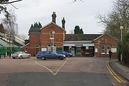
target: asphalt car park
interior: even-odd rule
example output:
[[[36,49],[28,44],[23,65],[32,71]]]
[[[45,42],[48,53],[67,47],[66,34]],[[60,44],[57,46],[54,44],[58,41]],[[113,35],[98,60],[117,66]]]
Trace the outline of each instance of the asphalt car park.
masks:
[[[108,64],[108,60],[107,58],[103,58],[79,57],[75,57],[67,58],[63,60],[52,59],[48,60],[40,60],[35,57],[31,57],[30,59],[0,59],[0,86],[112,86],[114,82],[113,81],[110,76],[109,72],[107,70],[106,65]]]

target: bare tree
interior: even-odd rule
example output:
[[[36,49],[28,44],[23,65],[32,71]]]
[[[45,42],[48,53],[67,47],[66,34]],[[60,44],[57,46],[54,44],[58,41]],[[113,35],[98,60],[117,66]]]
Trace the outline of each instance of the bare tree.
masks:
[[[14,29],[15,19],[14,15],[10,14],[7,10],[7,7],[5,7],[9,4],[11,4],[12,6],[13,3],[21,1],[22,0],[12,0],[14,1],[6,0],[0,0],[0,13],[3,12],[5,17],[4,23],[5,23],[8,30],[6,33],[7,37],[6,35],[7,38],[5,38],[9,40],[9,45],[10,43],[9,47],[10,46],[9,50],[10,48],[10,56],[12,52],[13,43],[15,39],[15,33]],[[5,6],[5,4],[6,4],[6,5]]]
[[[8,0],[0,0],[0,4],[9,4],[21,1],[23,0],[21,0],[10,1]]]
[[[6,5],[15,3],[16,2],[23,1],[21,0],[16,0],[12,1],[6,0],[0,0],[0,14],[2,11],[6,13],[5,15],[7,19],[9,15],[9,11],[8,13],[6,6],[3,5],[7,4]]]
[[[129,0],[116,0],[114,3],[114,8],[113,8],[111,13],[109,15],[105,16],[101,16],[99,17],[101,22],[106,26],[106,28],[104,32],[105,33],[109,34],[116,37],[116,38],[120,39],[120,34],[119,36],[120,32],[120,26],[123,26],[124,27],[123,32],[123,34],[126,34],[129,30]]]

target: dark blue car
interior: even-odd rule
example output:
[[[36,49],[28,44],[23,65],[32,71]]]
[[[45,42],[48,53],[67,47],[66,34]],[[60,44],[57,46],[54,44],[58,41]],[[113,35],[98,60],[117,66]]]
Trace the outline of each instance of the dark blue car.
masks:
[[[39,51],[36,55],[37,59],[41,59],[45,53],[48,53],[48,51]]]
[[[38,60],[39,59],[45,59],[43,60],[50,59],[61,59],[61,60],[65,59],[66,56],[62,54],[59,54],[55,52],[45,51],[42,51],[38,52],[36,56]]]
[[[74,55],[72,53],[64,51],[59,51],[56,53],[61,54],[62,54],[66,56],[67,57],[72,57]]]

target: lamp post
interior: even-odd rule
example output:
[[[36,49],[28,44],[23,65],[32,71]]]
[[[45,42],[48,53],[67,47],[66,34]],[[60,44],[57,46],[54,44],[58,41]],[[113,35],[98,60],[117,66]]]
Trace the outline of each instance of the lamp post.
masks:
[[[122,31],[123,30],[123,26],[120,26],[120,31],[121,29],[120,33],[121,31],[121,43],[123,39],[122,40],[123,36]]]
[[[50,38],[51,42],[51,51],[54,52],[54,39],[55,31],[52,31],[51,34]]]
[[[120,30],[121,36],[121,44],[122,42],[123,38],[122,40],[123,36],[123,32],[122,34],[123,26],[120,26]],[[122,51],[121,54],[121,58],[120,56],[121,63],[123,60]]]
[[[55,52],[54,40],[55,39],[54,35],[55,37],[55,31],[52,31],[53,39],[53,45],[52,43],[53,47],[52,45],[53,49],[53,52]]]

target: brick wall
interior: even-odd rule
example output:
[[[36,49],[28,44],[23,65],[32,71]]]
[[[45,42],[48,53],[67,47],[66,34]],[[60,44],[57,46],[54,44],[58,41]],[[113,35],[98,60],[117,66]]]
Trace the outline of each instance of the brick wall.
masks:
[[[55,44],[57,48],[63,48],[63,44],[64,34],[65,34],[64,30],[56,25],[51,23],[51,24],[41,30],[40,38],[41,48],[47,48],[48,46],[51,42],[50,38],[50,34],[53,30],[55,32],[54,37],[54,44]]]
[[[55,24],[51,23],[45,27],[41,29],[41,32],[30,32],[29,35],[29,43],[24,47],[24,51],[26,51],[32,55],[33,56],[35,56],[39,50],[40,52],[41,50],[41,48],[47,48],[50,43],[51,43],[50,38],[50,34],[53,30],[55,32],[54,37],[54,43],[56,46],[56,48],[63,48],[63,43],[65,35],[65,30]]]
[[[112,37],[108,35],[102,35],[102,36],[94,41],[95,45],[95,49],[98,49],[96,51],[98,52],[95,52],[95,56],[98,57],[108,57],[108,53],[109,49],[111,49],[112,53],[113,52],[112,56],[114,58],[118,57],[117,56],[116,52],[113,51],[115,51],[116,51],[117,47],[117,43],[116,39],[115,39]],[[104,50],[103,48],[104,45]],[[109,48],[109,47],[110,47],[110,48]]]
[[[38,32],[30,32],[29,35],[29,43],[24,49],[24,51],[26,51],[32,55],[33,56],[35,56],[40,49],[39,45],[40,47],[40,40],[39,36],[40,38],[40,33]]]

